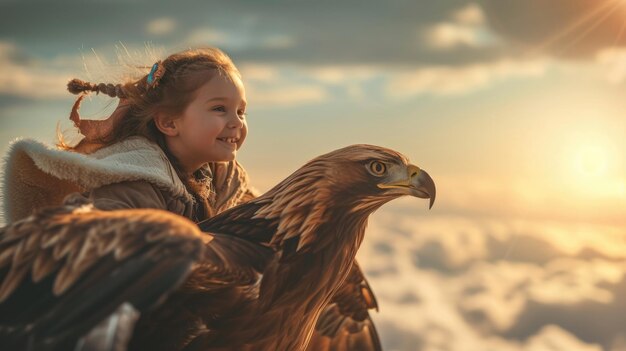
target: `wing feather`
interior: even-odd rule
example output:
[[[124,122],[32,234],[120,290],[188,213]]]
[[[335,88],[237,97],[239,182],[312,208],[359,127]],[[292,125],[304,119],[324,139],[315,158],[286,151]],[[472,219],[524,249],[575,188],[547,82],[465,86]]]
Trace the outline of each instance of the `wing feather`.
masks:
[[[28,344],[38,350],[54,350],[71,346],[83,335],[127,301],[140,311],[150,306],[183,282],[191,270],[192,264],[201,258],[205,243],[212,239],[211,234],[202,234],[194,223],[184,218],[165,211],[146,209],[134,209],[110,211],[98,211],[86,202],[39,210],[31,216],[0,229],[0,349],[19,349]]]
[[[378,309],[377,301],[369,285],[356,261],[355,261],[347,278],[335,294],[330,304],[326,306],[317,322],[315,331],[307,350],[312,351],[341,351],[345,350],[374,351],[381,351],[382,347],[376,329],[368,311],[370,309]]]
[[[225,313],[230,314],[236,309],[246,309],[256,291],[254,287],[258,284],[267,265],[275,259],[276,251],[263,243],[264,231],[268,228],[258,225],[264,222],[257,220],[248,221],[245,217],[222,212],[210,222],[198,223],[201,230],[210,231],[212,240],[206,244],[201,260],[196,263],[192,272],[181,287],[167,300],[167,308],[156,309],[142,316],[131,341],[131,348],[144,350],[165,349],[181,349],[182,345],[200,345],[210,349],[212,331],[218,329],[223,330],[226,326],[216,321]],[[164,337],[154,338],[166,330],[172,338]],[[240,210],[249,212],[250,208],[245,205]]]
[[[198,223],[198,225],[203,232],[221,233],[245,239],[260,244],[269,244],[276,232],[278,227],[278,219],[268,219],[264,217],[255,217],[255,215],[265,203],[255,200],[239,205],[222,212],[215,216]]]

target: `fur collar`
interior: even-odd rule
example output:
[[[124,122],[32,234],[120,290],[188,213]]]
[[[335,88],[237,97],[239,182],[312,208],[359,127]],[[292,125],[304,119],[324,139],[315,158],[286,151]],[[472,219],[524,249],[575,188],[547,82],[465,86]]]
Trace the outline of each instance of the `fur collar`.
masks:
[[[105,185],[125,181],[146,180],[167,191],[174,197],[182,197],[189,201],[194,201],[193,197],[186,189],[166,156],[158,145],[143,137],[135,136],[89,154],[84,154],[62,150],[33,139],[19,138],[11,142],[2,167],[2,185],[1,194],[4,210],[2,221],[9,223],[30,215],[34,209],[45,206],[59,204],[66,195],[74,191],[85,191]]]

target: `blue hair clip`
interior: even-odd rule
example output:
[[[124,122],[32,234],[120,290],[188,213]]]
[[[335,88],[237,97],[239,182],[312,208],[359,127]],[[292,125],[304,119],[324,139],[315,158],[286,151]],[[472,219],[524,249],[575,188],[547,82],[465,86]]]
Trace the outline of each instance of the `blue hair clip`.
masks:
[[[158,63],[155,63],[152,67],[150,72],[148,75],[147,79],[147,83],[151,86],[154,80],[154,74],[156,71],[158,67]]]
[[[149,74],[148,74],[146,82],[147,82],[148,87],[155,87],[162,76],[164,72],[164,67],[161,63],[161,61],[157,61],[152,67]]]

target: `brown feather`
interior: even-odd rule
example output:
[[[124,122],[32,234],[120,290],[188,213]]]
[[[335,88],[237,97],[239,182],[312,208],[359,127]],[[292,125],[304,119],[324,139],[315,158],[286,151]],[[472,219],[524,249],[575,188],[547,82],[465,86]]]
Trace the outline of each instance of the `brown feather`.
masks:
[[[23,265],[19,267],[11,267],[11,269],[7,275],[4,279],[0,288],[0,302],[3,302],[17,287],[21,282],[24,277],[28,271],[29,267],[27,265]]]
[[[318,320],[312,340],[307,350],[311,351],[350,350],[375,351],[382,348],[378,336],[368,312],[369,309],[378,309],[376,300],[372,291],[356,261],[355,261],[348,276],[338,289],[332,299],[332,303],[327,306]]]
[[[13,260],[14,254],[17,248],[16,246],[10,246],[6,247],[2,247],[0,253],[0,268],[5,266],[7,265]]]
[[[178,229],[182,229],[184,233],[199,233],[193,223],[185,219],[180,219],[170,213],[160,211],[156,215],[150,210],[133,210],[128,214],[117,211],[98,211],[89,206],[69,207],[61,207],[54,209],[44,209],[33,215],[2,229],[2,246],[0,252],[0,267],[10,266],[9,272],[3,279],[1,292],[4,301],[21,282],[27,271],[32,269],[33,282],[37,282],[56,271],[53,292],[58,295],[66,291],[99,259],[112,252],[117,260],[122,260],[135,253],[146,243],[164,240],[167,236],[166,224]],[[147,231],[147,235],[128,235],[128,232],[139,233]]]
[[[33,264],[32,271],[32,278],[35,283],[40,281],[58,268],[61,262],[54,260],[52,253],[48,250],[43,249],[40,253],[36,258]]]
[[[76,270],[79,267],[85,265],[86,258],[93,255],[97,253],[97,247],[95,241],[96,241],[97,231],[94,231],[95,228],[90,228],[88,232],[86,233],[81,245],[78,247],[76,252],[74,256],[71,260],[72,269]]]
[[[78,272],[74,270],[72,264],[65,264],[60,270],[57,274],[52,291],[54,295],[58,296],[64,292],[78,277]]]

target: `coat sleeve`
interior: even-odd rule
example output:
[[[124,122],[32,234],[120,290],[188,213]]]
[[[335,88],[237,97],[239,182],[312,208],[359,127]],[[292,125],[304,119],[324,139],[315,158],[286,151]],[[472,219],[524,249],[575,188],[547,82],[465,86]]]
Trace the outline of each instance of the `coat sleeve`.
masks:
[[[167,205],[162,193],[151,183],[147,181],[126,181],[115,183],[99,187],[92,190],[85,195],[94,203],[94,207],[103,210],[125,209],[132,208],[153,208],[167,210]]]

